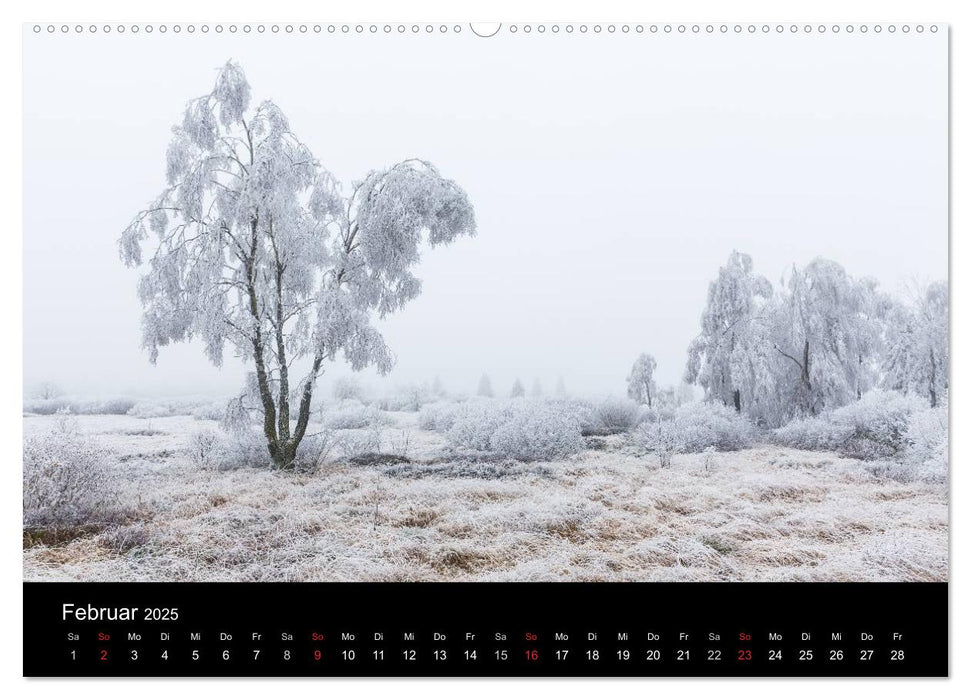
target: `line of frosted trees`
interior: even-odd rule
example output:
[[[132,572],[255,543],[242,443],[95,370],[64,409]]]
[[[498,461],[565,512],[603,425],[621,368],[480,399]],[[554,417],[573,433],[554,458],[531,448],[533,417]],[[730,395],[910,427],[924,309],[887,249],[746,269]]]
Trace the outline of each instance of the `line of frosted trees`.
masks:
[[[476,393],[478,397],[489,398],[495,397],[495,393],[492,387],[491,380],[487,374],[483,374],[479,381]],[[527,395],[525,386],[519,378],[516,378],[509,393],[509,398],[523,398]],[[533,383],[528,396],[534,398],[541,398],[545,393],[541,382],[536,378]],[[562,377],[558,379],[554,395],[558,397],[565,397],[567,392]]]
[[[723,402],[763,425],[778,427],[794,417],[812,415],[853,402],[872,388],[880,387],[925,397],[932,406],[938,406],[948,391],[948,290],[946,282],[933,282],[906,302],[889,296],[870,278],[854,279],[836,262],[818,257],[803,267],[794,267],[776,290],[767,279],[754,273],[750,255],[734,251],[709,287],[707,304],[701,319],[701,333],[689,346],[685,381],[703,386],[706,399]],[[651,376],[652,372],[638,372],[637,364],[632,375]],[[652,362],[650,356],[642,356],[637,363]]]

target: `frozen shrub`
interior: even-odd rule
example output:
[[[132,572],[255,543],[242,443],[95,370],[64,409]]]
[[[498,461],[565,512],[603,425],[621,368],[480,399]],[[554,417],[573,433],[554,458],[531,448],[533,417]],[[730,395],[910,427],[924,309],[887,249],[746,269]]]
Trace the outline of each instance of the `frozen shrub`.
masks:
[[[298,447],[296,458],[296,465],[298,469],[307,470],[313,470],[322,467],[326,462],[329,455],[335,447],[335,434],[329,430],[305,436]]]
[[[578,453],[584,447],[579,423],[574,416],[551,403],[519,399],[507,402],[478,401],[465,404],[457,411],[453,425],[447,432],[447,440],[453,449],[484,453],[495,457],[516,459],[522,461],[550,460]]]
[[[849,439],[852,430],[849,426],[833,424],[828,418],[818,417],[812,417],[793,421],[773,432],[775,441],[782,445],[798,449],[836,451]]]
[[[242,396],[228,402],[220,424],[221,429],[227,434],[218,467],[226,469],[250,467],[263,468],[270,466],[272,458],[269,453],[268,444],[261,425],[256,422],[257,413],[246,406],[246,397]]]
[[[732,408],[716,402],[693,402],[674,409],[672,422],[681,439],[684,452],[701,452],[709,448],[714,448],[720,451],[729,451],[749,448],[753,443],[756,435],[754,426],[743,416]]]
[[[583,436],[599,436],[623,433],[628,431],[637,425],[641,412],[637,404],[633,400],[612,397],[608,398],[595,405],[586,405],[581,414],[581,427]]]
[[[249,424],[235,424],[226,431],[209,429],[196,432],[190,436],[186,450],[186,454],[193,466],[203,469],[232,470],[246,468],[267,468],[271,461],[266,440],[259,427]],[[319,446],[313,435],[305,438],[307,444],[297,456],[297,462],[306,461],[313,461],[312,456]]]
[[[135,404],[134,400],[122,398],[115,398],[104,400],[83,400],[64,397],[46,398],[24,400],[23,407],[23,412],[41,415],[52,415],[56,413],[68,413],[80,415],[125,415]]]
[[[163,435],[167,432],[155,428],[150,420],[147,424],[134,428],[121,430],[120,434],[131,436],[143,436],[141,437]]]
[[[418,385],[413,385],[399,389],[394,395],[383,397],[376,402],[377,407],[386,411],[394,411],[417,412],[426,403],[432,402],[436,398],[432,395],[430,390]]]
[[[109,415],[126,415],[134,405],[134,400],[123,398],[117,398],[115,399],[110,399],[104,402],[101,413]]]
[[[127,413],[131,416],[142,418],[159,418],[180,415],[193,415],[195,409],[199,407],[200,402],[175,399],[147,401],[140,401],[134,404]]]
[[[381,449],[381,429],[375,425],[364,429],[351,429],[335,431],[334,436],[334,446],[344,458],[380,453]]]
[[[446,437],[449,444],[454,448],[476,452],[487,453],[491,451],[491,436],[507,418],[505,414],[506,404],[490,400],[479,400],[463,405],[456,413],[452,426],[447,432]]]
[[[912,414],[905,436],[907,447],[903,456],[903,461],[913,469],[915,478],[925,481],[944,483],[947,479],[949,462],[948,453],[949,442],[948,419],[948,409],[946,404],[933,408],[926,408]]]
[[[221,421],[225,415],[226,407],[225,402],[214,402],[201,404],[192,410],[192,417],[197,420],[204,420]]]
[[[658,420],[653,423],[644,423],[639,426],[634,437],[640,445],[657,455],[660,467],[670,466],[673,455],[685,452],[686,444],[675,422],[671,420]]]
[[[908,444],[906,435],[911,415],[928,405],[922,398],[890,391],[874,390],[864,395],[860,400],[816,417],[793,421],[775,431],[775,438],[780,444],[800,449],[835,451],[842,455],[865,460],[884,459],[900,455]]]
[[[139,401],[128,411],[128,415],[140,418],[155,418],[168,417],[174,415],[173,408],[171,405],[165,402],[143,401]]]
[[[514,408],[508,420],[498,427],[491,437],[491,451],[497,455],[522,461],[552,460],[578,453],[584,446],[578,423],[570,417],[554,410],[550,407],[538,402],[516,402],[520,404]]]
[[[234,431],[223,442],[223,448],[220,453],[219,467],[225,469],[248,468],[266,468],[272,465],[266,439],[257,429]]]
[[[71,412],[80,415],[126,415],[135,406],[135,401],[130,399],[120,398],[111,398],[113,399],[91,401],[73,402],[70,408]]]
[[[65,399],[61,398],[52,398],[48,399],[42,398],[35,398],[33,399],[25,399],[23,403],[23,412],[40,415],[52,415],[61,412],[69,412],[71,407],[69,402]]]
[[[331,429],[361,429],[373,426],[384,425],[390,423],[390,419],[380,410],[367,407],[355,400],[349,400],[328,411],[324,410],[324,425]]]
[[[754,443],[756,432],[754,426],[744,417],[729,407],[716,403],[695,402],[683,405],[677,408],[666,417],[662,415],[653,416],[641,424],[635,433],[635,441],[649,451],[658,455],[660,466],[669,466],[673,454],[707,452],[705,460],[706,468],[710,466],[712,452],[717,451],[728,451],[748,448]]]
[[[333,383],[332,394],[333,398],[340,402],[351,399],[363,402],[364,398],[364,391],[362,386],[358,380],[354,377],[340,377]]]
[[[209,468],[217,465],[224,451],[220,435],[215,430],[203,430],[190,435],[187,453],[191,463],[198,468]]]
[[[108,450],[89,437],[82,435],[71,421],[63,417],[51,432],[45,436],[25,438],[23,446],[23,502],[25,527],[69,527],[103,521],[113,499],[113,495],[110,485],[110,467],[113,457]]]
[[[411,447],[411,435],[409,431],[405,430],[392,432],[385,440],[384,449],[387,454],[407,458]]]
[[[448,431],[454,423],[456,418],[456,414],[461,405],[449,402],[436,402],[422,407],[418,419],[418,425],[420,429],[443,433]]]

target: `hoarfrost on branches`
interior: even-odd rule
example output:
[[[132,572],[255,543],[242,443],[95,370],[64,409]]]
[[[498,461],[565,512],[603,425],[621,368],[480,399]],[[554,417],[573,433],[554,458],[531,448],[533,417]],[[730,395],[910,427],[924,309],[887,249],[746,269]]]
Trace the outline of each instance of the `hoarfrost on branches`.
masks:
[[[937,282],[928,286],[920,296],[914,306],[896,305],[891,312],[891,318],[888,329],[885,385],[890,388],[927,397],[932,408],[938,406],[948,390],[949,381],[948,377],[949,355],[948,330],[949,297],[946,282]]]
[[[628,385],[627,396],[640,404],[646,404],[648,408],[652,408],[657,392],[657,388],[654,378],[654,372],[657,366],[655,358],[651,354],[643,353],[636,360],[627,379]]]
[[[457,451],[479,453],[485,456],[526,461],[551,460],[576,454],[584,447],[579,422],[568,412],[563,411],[554,403],[524,399],[507,401],[475,401],[464,404],[450,416],[446,436],[449,445]]]
[[[372,321],[395,311],[420,294],[422,282],[412,273],[424,242],[434,247],[475,232],[474,211],[465,192],[424,160],[408,160],[367,174],[348,194],[296,136],[281,108],[267,100],[252,107],[250,87],[241,68],[230,61],[220,70],[211,93],[190,101],[167,149],[167,187],[127,225],[118,244],[123,262],[141,268],[145,254],[149,256],[137,290],[143,306],[143,343],[155,363],[160,346],[201,337],[211,363],[221,365],[226,344],[254,364],[257,405],[269,454],[276,468],[290,468],[309,424],[311,398],[324,362],[342,355],[355,371],[373,365],[382,373],[390,370],[394,358]],[[310,359],[310,370],[291,397],[290,369],[301,357]]]
[[[772,346],[782,359],[782,366],[789,371],[778,372],[790,412],[786,417],[803,414],[814,415],[827,408],[837,407],[859,398],[877,383],[881,326],[874,309],[874,284],[868,280],[857,282],[836,262],[818,258],[802,269],[794,268],[788,284],[778,301],[772,331]]]
[[[704,388],[707,397],[742,410],[743,400],[757,393],[750,382],[757,373],[758,357],[754,356],[758,351],[756,320],[762,307],[772,294],[771,284],[765,278],[753,273],[752,258],[747,255],[733,250],[726,265],[719,269],[718,278],[709,285],[707,304],[701,319],[701,333],[690,346],[685,379],[690,383],[698,383]]]
[[[818,257],[802,268],[794,267],[778,291],[753,272],[750,257],[734,251],[709,288],[708,303],[702,317],[702,332],[690,346],[685,380],[703,386],[706,399],[732,406],[763,426],[778,427],[793,419],[816,415],[852,403],[879,385],[928,397],[932,406],[947,389],[947,284],[932,284],[914,307],[902,306],[877,288],[875,280],[853,278],[836,262]]]

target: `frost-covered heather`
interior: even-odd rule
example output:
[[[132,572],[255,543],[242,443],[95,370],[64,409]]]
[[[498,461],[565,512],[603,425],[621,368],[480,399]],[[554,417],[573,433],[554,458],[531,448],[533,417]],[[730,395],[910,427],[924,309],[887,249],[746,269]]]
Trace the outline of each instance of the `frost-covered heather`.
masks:
[[[423,430],[444,433],[451,429],[454,424],[457,415],[461,408],[462,404],[444,401],[440,401],[423,406],[418,417],[418,427]]]
[[[549,460],[577,454],[583,447],[579,421],[571,414],[562,410],[554,403],[517,398],[507,401],[476,400],[466,403],[456,412],[451,427],[445,433],[449,444],[455,451],[487,454],[494,457],[526,461]]]
[[[85,580],[374,581],[425,580],[778,581],[947,580],[948,495],[944,484],[897,480],[874,472],[874,463],[776,445],[710,454],[672,455],[670,467],[658,468],[656,458],[626,449],[623,437],[606,437],[606,448],[564,460],[523,463],[508,461],[466,461],[449,458],[441,435],[418,429],[416,413],[397,413],[394,426],[383,428],[382,440],[406,430],[412,435],[411,462],[360,467],[337,456],[311,472],[284,473],[265,469],[200,469],[191,464],[185,452],[191,434],[207,424],[182,416],[153,420],[161,435],[133,436],[126,433],[144,422],[127,416],[87,416],[77,419],[82,430],[112,450],[119,460],[114,479],[121,502],[141,504],[137,519],[57,544],[34,544],[23,551],[26,580]],[[47,433],[57,418],[32,416],[24,421],[28,439]]]
[[[601,436],[617,434],[629,431],[639,423],[642,417],[641,408],[633,400],[613,397],[609,397],[596,403],[586,402],[577,402],[574,407],[584,436]]]
[[[880,390],[874,390],[864,395],[860,400],[816,417],[794,421],[775,431],[776,440],[782,444],[801,449],[834,451],[845,455],[866,459],[884,459],[900,455],[907,445],[906,435],[911,416],[927,407],[927,402],[916,396]]]
[[[225,417],[227,404],[227,401],[215,401],[200,404],[192,410],[191,415],[198,420],[208,420],[221,421]]]
[[[224,439],[220,432],[210,428],[191,433],[185,452],[191,464],[198,468],[208,468],[216,466],[222,459],[224,447]]]
[[[143,400],[137,402],[127,411],[128,415],[140,418],[157,418],[181,415],[190,415],[202,419],[206,415],[214,415],[214,404],[197,400],[185,399],[166,399],[164,400]],[[226,411],[224,402],[221,406],[222,412]]]
[[[80,415],[130,415],[140,418],[156,418],[180,415],[191,415],[202,420],[219,420],[225,411],[226,401],[214,401],[189,398],[178,398],[143,400],[121,397],[103,399],[78,396],[59,396],[51,398],[25,398],[23,404],[24,414],[51,415],[57,413]]]
[[[331,429],[361,429],[370,427],[390,424],[391,420],[384,411],[373,407],[369,407],[354,399],[348,399],[337,405],[326,407],[322,410],[324,425]]]
[[[634,437],[635,443],[657,456],[659,467],[666,467],[670,466],[673,455],[687,452],[685,438],[676,423],[671,420],[656,419],[640,425]]]
[[[661,452],[701,452],[709,448],[725,451],[740,450],[753,445],[757,434],[755,427],[742,415],[733,409],[718,403],[698,402],[678,406],[668,417],[661,416],[644,422],[638,430],[637,437],[649,450]]]
[[[949,460],[948,455],[948,407],[946,403],[933,408],[926,408],[912,414],[904,439],[907,445],[904,455],[904,463],[914,470],[914,477],[925,480],[943,482],[947,481]]]
[[[28,414],[49,415],[57,413],[66,413],[80,415],[125,415],[132,409],[136,402],[132,399],[122,398],[96,399],[58,396],[47,398],[25,398],[23,405],[23,411]]]
[[[82,434],[73,419],[58,417],[47,433],[41,436],[26,437],[23,446],[23,503],[25,528],[47,528],[74,527],[102,520],[113,507],[112,465],[115,459],[111,452],[91,436]]]
[[[336,379],[332,387],[331,393],[334,399],[340,402],[353,399],[365,404],[366,394],[365,389],[359,380],[352,376],[345,376]]]
[[[386,411],[399,412],[403,411],[412,412],[417,412],[426,404],[436,401],[438,397],[434,395],[430,388],[419,385],[400,387],[394,392],[376,400],[375,406],[380,409]]]

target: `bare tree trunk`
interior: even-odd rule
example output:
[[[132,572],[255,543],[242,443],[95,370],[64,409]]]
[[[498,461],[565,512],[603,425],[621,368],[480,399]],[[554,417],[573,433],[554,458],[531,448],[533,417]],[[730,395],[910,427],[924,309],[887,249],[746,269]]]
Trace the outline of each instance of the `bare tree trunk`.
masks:
[[[806,402],[809,406],[811,412],[815,415],[816,411],[815,401],[812,396],[812,387],[810,377],[810,345],[807,339],[804,344],[802,362],[783,350],[776,344],[774,347],[776,351],[786,358],[792,361],[800,370],[800,375],[799,384],[806,393]]]
[[[816,403],[812,395],[812,387],[810,377],[810,344],[808,338],[804,343],[802,370],[801,378],[807,393],[807,399],[810,405],[810,411],[814,416],[816,413]]]
[[[265,364],[265,349],[255,285],[255,264],[258,235],[258,220],[254,217],[251,221],[251,234],[250,257],[245,261],[246,283],[250,313],[253,318],[254,334],[252,339],[254,362],[256,368],[257,382],[264,415],[263,427],[269,454],[276,467],[281,469],[285,464],[285,457],[282,452],[276,425],[276,409]]]
[[[930,348],[930,384],[929,388],[930,404],[932,408],[937,407],[938,399],[936,389],[936,363],[933,348]]]
[[[741,409],[740,390],[736,388],[733,393],[733,399],[735,410],[740,413]]]
[[[323,359],[322,353],[318,353],[314,359],[310,375],[304,385],[299,409],[297,422],[294,434],[292,440],[294,453],[305,435],[309,421],[312,395],[316,379],[320,369]]]

